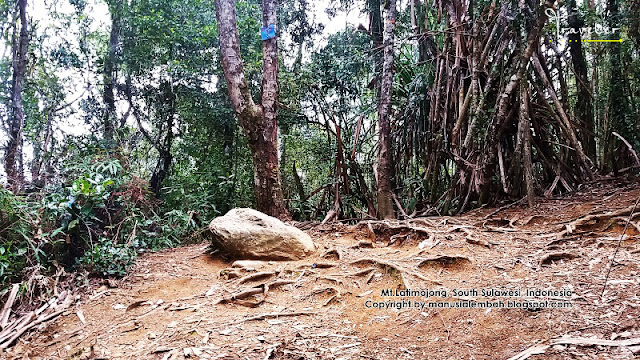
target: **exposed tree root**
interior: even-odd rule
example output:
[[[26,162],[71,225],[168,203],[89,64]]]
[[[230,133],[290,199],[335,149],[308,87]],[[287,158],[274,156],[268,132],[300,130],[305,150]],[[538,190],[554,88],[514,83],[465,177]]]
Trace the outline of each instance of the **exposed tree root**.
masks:
[[[493,211],[485,216],[484,217],[483,219],[488,219],[504,210],[508,209],[522,202],[527,198],[525,197],[523,197],[523,198],[507,205],[501,207]]]
[[[627,220],[631,221],[640,216],[640,212],[630,213],[634,210],[632,206],[621,209],[607,213],[593,214],[589,214],[574,220],[564,225],[564,230],[547,235],[545,237],[555,237],[560,238],[566,235],[570,235],[575,233],[578,231],[588,231],[592,230],[597,226],[611,226],[612,221],[617,221],[622,220],[625,225]],[[636,230],[640,231],[640,226],[636,226],[636,223],[630,222]]]
[[[221,270],[220,270],[218,274],[219,278],[223,278],[227,280],[233,279],[241,277],[241,268],[226,268]]]
[[[579,257],[579,255],[578,254],[563,252],[557,252],[559,253],[554,253],[546,254],[540,261],[541,266],[549,265],[553,263],[554,262],[562,260],[570,260]]]
[[[404,268],[400,265],[379,259],[373,258],[362,258],[353,261],[349,264],[354,265],[362,263],[369,263],[378,264],[383,266],[394,270],[398,272],[402,275],[404,273],[411,275],[422,280],[436,284],[441,285],[441,283],[435,280],[426,277],[418,272],[408,269]]]
[[[275,280],[268,283],[259,284],[252,288],[245,289],[239,292],[233,293],[214,302],[214,304],[221,304],[233,302],[237,300],[241,300],[256,295],[262,294],[266,297],[269,290],[280,286],[291,284],[295,283],[298,280]]]
[[[267,313],[254,316],[234,322],[233,325],[242,323],[250,321],[262,320],[270,318],[289,317],[294,316],[313,315],[317,312],[301,311],[300,312],[280,313]]]
[[[401,239],[405,240],[410,234],[415,233],[430,235],[434,232],[434,230],[420,226],[416,226],[409,222],[372,221],[368,221],[359,224],[358,227],[360,228],[364,227],[368,237],[371,241],[378,241],[378,236],[382,236],[386,239],[389,239],[389,244],[392,244]]]
[[[448,267],[454,265],[461,265],[470,264],[471,260],[467,257],[460,255],[441,255],[429,258],[428,258],[421,261],[417,266],[418,267],[437,265],[442,266]]]
[[[484,240],[479,239],[469,236],[468,236],[464,239],[469,243],[475,245],[484,246],[482,247],[490,248],[491,246],[492,245],[488,242]]]
[[[411,235],[407,233],[403,234],[396,234],[391,236],[390,239],[389,244],[388,242],[387,246],[390,246],[396,243],[397,243],[400,245]]]
[[[337,261],[342,259],[342,253],[339,249],[335,248],[331,248],[323,253],[321,256],[322,258],[326,258],[335,257]]]
[[[373,248],[373,244],[371,241],[361,240],[355,244],[350,247],[351,248]]]
[[[460,231],[461,230],[467,234],[465,237],[466,242],[470,243],[470,244],[483,246],[488,248],[492,245],[490,243],[484,240],[476,238],[474,233],[470,230],[467,228],[460,228]]]
[[[270,277],[276,275],[276,272],[259,272],[257,273],[248,275],[239,279],[237,284],[243,284],[247,282],[265,279]]]
[[[318,276],[318,279],[325,280],[336,283],[337,284],[344,285],[344,283],[342,280],[329,276]]]
[[[219,301],[214,302],[214,304],[222,304],[232,302],[235,300],[244,299],[254,295],[263,294],[264,292],[264,288],[260,288],[256,287],[257,288],[252,288],[241,291],[237,293],[231,294],[231,295],[218,300]]]
[[[376,270],[376,268],[370,267],[372,268],[368,268],[354,272],[350,273],[342,274],[332,274],[332,276],[343,276],[348,277],[355,276],[353,277],[362,276],[368,274],[371,272]]]

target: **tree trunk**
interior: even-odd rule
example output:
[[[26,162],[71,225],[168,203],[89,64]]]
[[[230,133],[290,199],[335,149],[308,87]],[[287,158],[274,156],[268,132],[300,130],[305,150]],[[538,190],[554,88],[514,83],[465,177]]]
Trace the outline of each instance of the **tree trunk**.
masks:
[[[122,5],[121,0],[110,1],[111,27],[108,48],[108,53],[104,65],[104,70],[103,79],[104,83],[103,94],[103,100],[105,104],[105,108],[103,117],[104,137],[108,142],[114,141],[116,118],[115,96],[114,92],[116,85],[116,54],[119,41],[121,22]]]
[[[587,74],[587,68],[582,47],[581,35],[579,31],[583,25],[583,21],[573,9],[577,8],[575,0],[570,0],[568,3],[570,10],[568,21],[570,27],[577,31],[569,34],[569,48],[574,69],[576,76],[577,96],[575,108],[575,113],[583,127],[580,133],[583,147],[586,154],[592,160],[596,160],[596,149],[594,117],[590,91],[590,85]]]
[[[383,43],[383,29],[380,6],[380,0],[369,0],[368,4],[369,6],[370,26],[370,30],[373,41],[373,54],[375,65],[375,76],[374,80],[377,85],[376,88],[379,92],[379,87],[380,89],[378,78],[382,70],[382,58],[381,54]]]
[[[529,113],[529,96],[526,81],[524,81],[521,85],[519,117],[518,132],[521,139],[522,153],[522,162],[524,169],[524,181],[526,189],[526,195],[529,207],[533,207],[535,202],[534,197],[534,187],[533,170],[531,150],[531,123]]]
[[[284,202],[279,169],[277,145],[277,109],[278,89],[277,76],[278,72],[277,55],[277,42],[276,38],[263,41],[263,62],[262,101],[261,105],[256,105],[251,97],[251,93],[245,78],[240,51],[235,11],[235,0],[216,0],[215,4],[220,42],[221,58],[229,95],[240,124],[247,137],[252,154],[254,165],[254,186],[256,198],[257,209],[269,215],[283,219],[290,218]],[[263,18],[263,26],[276,23],[276,7],[275,0],[263,0],[262,4]]]
[[[379,101],[378,113],[379,123],[377,164],[378,174],[378,216],[383,219],[393,219],[395,217],[392,199],[391,176],[392,163],[391,156],[390,117],[392,88],[393,82],[394,40],[394,31],[396,15],[396,0],[388,0],[385,17],[384,32],[384,51],[383,68]]]
[[[583,168],[586,175],[589,180],[593,180],[594,176],[590,166],[589,160],[582,149],[582,147],[578,141],[576,133],[573,127],[572,123],[557,96],[551,82],[547,76],[537,54],[533,55],[533,62],[534,68],[547,88],[548,92],[552,99],[562,120],[566,134],[571,144],[574,148],[579,161]]]
[[[47,179],[43,171],[51,156],[49,149],[52,142],[53,131],[52,122],[53,112],[49,107],[45,111],[45,117],[47,121],[44,128],[44,134],[42,143],[38,144],[34,144],[34,159],[32,163],[31,174],[31,180],[37,187],[44,187]]]
[[[21,169],[22,159],[22,155],[23,129],[25,120],[22,99],[22,94],[24,78],[26,67],[26,60],[29,38],[27,28],[27,16],[26,12],[27,0],[18,0],[18,7],[20,22],[20,26],[19,37],[14,32],[13,41],[13,53],[12,64],[13,72],[11,92],[11,113],[9,117],[8,132],[8,141],[4,159],[9,189],[15,192],[19,192],[22,188],[24,183],[24,175]]]
[[[168,112],[165,114],[166,118],[166,134],[163,140],[158,139],[158,143],[156,145],[159,155],[157,162],[150,181],[150,187],[158,199],[161,195],[162,183],[170,171],[173,158],[171,151],[174,138],[174,134],[173,130],[176,112],[176,96],[173,88],[173,84],[169,82],[163,82],[160,87],[161,90],[164,96],[163,102],[168,105]]]
[[[614,42],[609,44],[610,64],[610,68],[611,74],[609,90],[609,104],[607,112],[608,125],[605,129],[606,133],[605,138],[606,143],[605,148],[609,158],[611,168],[616,176],[619,169],[627,165],[625,164],[619,164],[615,158],[615,140],[611,135],[611,131],[625,128],[625,118],[628,114],[628,104],[624,86],[624,79],[622,71],[622,48],[620,43]],[[620,14],[618,0],[608,0],[607,9],[609,17],[608,21],[610,28],[616,28],[620,27]]]
[[[540,35],[548,17],[544,9],[553,7],[555,1],[551,0],[546,0],[544,4],[539,7],[537,13],[537,19],[527,37],[526,45],[520,59],[516,72],[511,78],[505,87],[497,102],[497,110],[495,119],[490,125],[485,138],[484,154],[481,169],[478,173],[479,176],[478,183],[481,187],[481,192],[479,202],[483,205],[488,199],[492,176],[496,165],[497,149],[496,143],[501,140],[503,125],[507,119],[508,109],[511,108],[512,96],[515,91],[519,89],[519,83],[526,74],[526,70],[532,56],[539,46]]]

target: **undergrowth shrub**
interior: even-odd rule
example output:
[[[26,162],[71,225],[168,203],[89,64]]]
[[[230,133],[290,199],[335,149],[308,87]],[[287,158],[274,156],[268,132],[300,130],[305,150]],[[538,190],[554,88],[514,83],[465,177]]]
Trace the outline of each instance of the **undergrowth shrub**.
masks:
[[[32,283],[28,278],[49,275],[64,269],[66,273],[81,270],[97,276],[124,276],[138,254],[145,251],[177,246],[186,239],[192,239],[200,226],[196,212],[178,209],[167,211],[163,204],[151,193],[147,182],[131,173],[124,158],[117,155],[97,153],[75,157],[68,161],[61,182],[25,195],[17,195],[0,187],[0,292],[10,284],[21,281]]]

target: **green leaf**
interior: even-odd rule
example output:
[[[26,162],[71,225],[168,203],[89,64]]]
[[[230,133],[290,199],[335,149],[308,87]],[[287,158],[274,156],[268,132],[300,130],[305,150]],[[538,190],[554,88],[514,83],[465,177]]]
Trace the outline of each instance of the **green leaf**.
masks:
[[[78,223],[80,221],[77,219],[72,220],[69,224],[68,227],[69,231],[70,230],[74,228]]]

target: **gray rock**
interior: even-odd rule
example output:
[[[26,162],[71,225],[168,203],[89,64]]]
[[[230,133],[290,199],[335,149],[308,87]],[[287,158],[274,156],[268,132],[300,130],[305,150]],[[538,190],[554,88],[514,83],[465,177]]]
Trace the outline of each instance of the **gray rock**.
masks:
[[[316,248],[310,236],[297,228],[285,224],[279,220],[255,210],[246,208],[237,208],[231,210],[223,216],[213,219],[209,225],[211,233],[211,243],[216,247],[237,259],[288,260],[298,260],[314,252]]]

